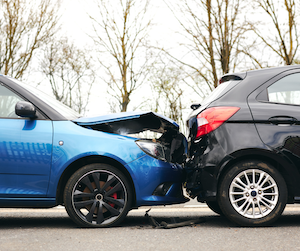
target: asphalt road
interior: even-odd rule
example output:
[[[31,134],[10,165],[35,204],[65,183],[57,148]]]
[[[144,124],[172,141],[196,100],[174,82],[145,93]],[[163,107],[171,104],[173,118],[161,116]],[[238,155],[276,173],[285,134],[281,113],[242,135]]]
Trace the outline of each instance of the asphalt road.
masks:
[[[107,229],[99,229],[79,228],[68,217],[63,207],[59,207],[51,209],[0,209],[0,250],[53,250],[57,251],[62,250],[131,250],[246,250],[300,250],[300,205],[289,205],[279,220],[270,227],[252,228],[237,227],[226,219],[214,213],[202,204],[191,202],[183,205],[162,207],[153,207],[149,213],[159,222],[163,221],[170,222],[170,217],[176,217],[181,221],[202,218],[204,222],[191,226],[169,229],[154,229],[149,223],[148,219],[144,216],[146,211],[150,207],[144,207],[130,212],[121,226]]]

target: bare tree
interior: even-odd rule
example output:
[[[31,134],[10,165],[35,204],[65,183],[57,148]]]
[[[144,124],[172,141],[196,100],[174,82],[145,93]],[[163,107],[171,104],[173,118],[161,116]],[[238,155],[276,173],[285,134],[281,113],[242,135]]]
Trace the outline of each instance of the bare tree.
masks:
[[[275,0],[260,0],[255,2],[260,9],[268,16],[273,26],[273,28],[269,33],[265,28],[258,25],[252,28],[256,34],[266,46],[282,60],[286,65],[290,65],[294,63],[298,48],[299,48],[299,33],[298,35],[299,24],[297,21],[296,4],[295,0],[273,1]]]
[[[0,15],[1,19],[0,24],[0,72],[3,74],[12,76],[18,78],[22,77],[32,61],[35,51],[49,41],[58,30],[58,19],[59,21],[58,12],[60,0],[53,1],[49,0],[32,1],[26,0],[0,0]]]
[[[169,64],[161,64],[159,65],[155,65],[152,69],[151,75],[149,79],[151,87],[153,91],[151,102],[153,105],[153,101],[155,102],[154,111],[162,114],[174,120],[183,124],[182,117],[182,112],[183,106],[182,99],[184,92],[184,84],[183,80],[185,76],[182,71],[176,67],[169,66]]]
[[[177,12],[169,3],[168,5],[176,17],[184,31],[183,34],[188,42],[183,44],[191,55],[197,60],[198,64],[191,64],[183,59],[179,59],[168,53],[171,57],[194,71],[194,75],[200,76],[203,81],[212,89],[218,85],[219,76],[227,73],[236,67],[239,59],[238,57],[240,52],[239,47],[242,40],[245,39],[244,35],[249,29],[246,22],[243,17],[243,12],[244,4],[243,0],[182,0],[179,4]]]
[[[108,78],[104,78],[109,88],[109,93],[116,99],[120,106],[121,112],[126,111],[130,101],[130,97],[135,90],[142,84],[146,74],[148,62],[150,58],[148,54],[149,52],[145,46],[148,32],[151,24],[151,20],[147,18],[147,13],[149,6],[149,0],[138,1],[136,0],[97,0],[99,15],[95,16],[90,16],[94,26],[95,35],[92,37],[98,49],[99,57],[99,61],[106,71]]]
[[[95,79],[95,73],[93,70],[91,57],[89,56],[88,52],[77,48],[73,43],[69,43],[67,39],[65,38],[56,41],[52,41],[45,50],[44,57],[40,64],[41,66],[41,70],[49,81],[54,96],[58,100],[80,113],[85,113],[88,102],[92,85]]]

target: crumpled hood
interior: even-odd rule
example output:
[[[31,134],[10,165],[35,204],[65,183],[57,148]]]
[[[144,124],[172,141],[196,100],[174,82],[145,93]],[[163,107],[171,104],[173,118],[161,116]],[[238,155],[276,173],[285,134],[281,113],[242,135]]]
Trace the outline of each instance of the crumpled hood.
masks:
[[[121,134],[130,134],[137,133],[148,130],[163,133],[170,130],[173,131],[179,131],[179,125],[172,120],[162,115],[152,112],[124,112],[111,114],[95,117],[83,117],[72,121],[81,126],[92,129],[107,132]]]

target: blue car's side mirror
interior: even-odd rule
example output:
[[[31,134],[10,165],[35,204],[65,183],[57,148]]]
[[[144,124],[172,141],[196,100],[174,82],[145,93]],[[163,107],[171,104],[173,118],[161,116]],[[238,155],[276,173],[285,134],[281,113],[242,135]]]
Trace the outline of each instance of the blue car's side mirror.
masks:
[[[16,104],[15,108],[15,112],[18,116],[22,117],[35,118],[36,116],[36,109],[34,105],[29,102],[25,101],[20,101]]]

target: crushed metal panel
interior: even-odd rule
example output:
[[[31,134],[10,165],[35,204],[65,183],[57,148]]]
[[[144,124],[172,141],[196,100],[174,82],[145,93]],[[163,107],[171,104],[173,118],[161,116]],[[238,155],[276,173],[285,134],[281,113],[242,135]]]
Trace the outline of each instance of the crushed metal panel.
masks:
[[[82,118],[72,121],[79,125],[96,130],[113,133],[122,134],[130,134],[137,133],[148,130],[163,133],[169,130],[175,131],[179,131],[179,125],[175,122],[168,118],[153,112],[126,112],[120,113],[111,114],[103,116],[90,118]]]

